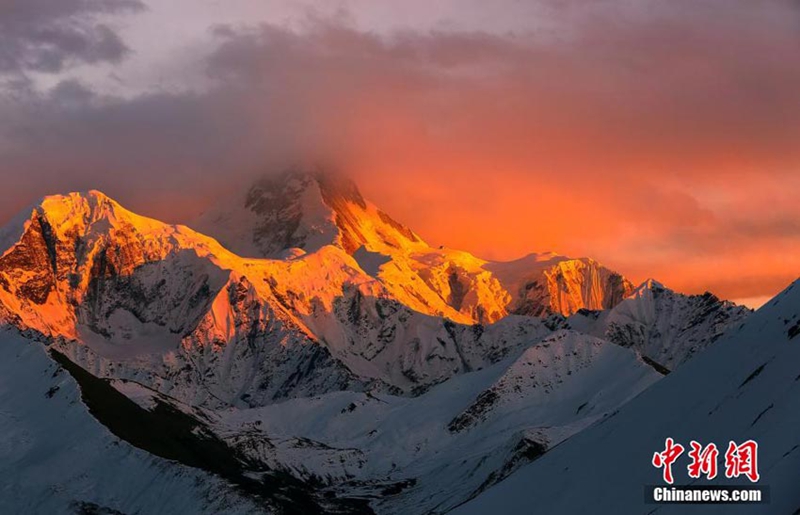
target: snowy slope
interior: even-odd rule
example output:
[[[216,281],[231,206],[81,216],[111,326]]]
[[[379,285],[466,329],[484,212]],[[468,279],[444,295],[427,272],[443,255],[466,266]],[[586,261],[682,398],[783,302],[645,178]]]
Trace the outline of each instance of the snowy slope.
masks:
[[[605,413],[632,397],[660,378],[659,374],[643,363],[637,362],[635,354],[600,339],[574,332],[561,330],[547,337],[520,356],[490,388],[485,390],[463,411],[448,424],[450,432],[470,431],[491,416],[519,416],[523,410],[529,410],[528,419],[535,419],[545,413],[551,418],[546,425],[564,425],[564,417],[570,421],[580,415],[591,421],[593,416]]]
[[[318,477],[335,490],[350,496],[361,495],[374,498],[372,506],[379,513],[443,513],[496,482],[586,426],[608,414],[661,377],[629,350],[586,336],[564,330],[536,344],[517,359],[510,358],[482,370],[457,376],[414,398],[346,392],[337,392],[310,399],[296,399],[256,409],[221,412],[220,433],[270,463],[281,463],[300,477]],[[488,390],[495,394],[496,403],[472,423],[455,428],[454,422],[472,409]]]
[[[532,506],[543,513],[572,514],[592,512],[619,513],[797,513],[800,503],[797,479],[800,475],[800,351],[800,283],[796,282],[750,317],[741,329],[726,336],[717,344],[684,365],[622,408],[613,416],[579,434],[471,502],[452,512],[459,515],[491,513],[530,513]],[[652,453],[663,450],[665,437],[672,437],[679,442],[693,440],[725,446],[730,439],[739,443],[752,438],[759,442],[760,484],[771,487],[771,504],[763,506],[703,505],[647,506],[643,504],[643,484],[661,484],[661,472],[650,465]],[[676,469],[676,483],[686,484],[688,480],[685,470]],[[728,480],[717,478],[711,484],[727,484]]]
[[[120,440],[94,419],[80,399],[80,393],[74,380],[48,357],[42,345],[25,339],[13,329],[0,328],[0,432],[4,436],[0,440],[0,513],[146,513],[150,514],[195,513],[256,513],[262,511],[259,507],[238,494],[222,480],[203,471],[153,456]]]

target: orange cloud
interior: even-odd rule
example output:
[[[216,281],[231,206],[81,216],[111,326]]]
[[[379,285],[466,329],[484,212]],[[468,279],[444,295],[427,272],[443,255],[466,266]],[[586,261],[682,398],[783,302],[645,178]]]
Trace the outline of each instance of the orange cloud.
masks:
[[[354,173],[370,198],[434,243],[463,248],[487,258],[510,259],[535,250],[593,256],[638,281],[651,275],[679,290],[696,293],[709,289],[724,297],[742,298],[773,294],[800,273],[800,208],[794,197],[800,173],[800,68],[790,65],[800,42],[797,6],[781,0],[757,3],[741,0],[642,2],[637,9],[621,2],[553,3],[547,31],[502,35],[450,31],[380,35],[335,21],[317,19],[293,29],[272,25],[216,28],[216,48],[203,64],[212,87],[189,93],[153,93],[127,100],[82,95],[68,99],[26,92],[22,102],[0,104],[6,130],[0,133],[0,158],[8,190],[7,211],[29,193],[93,187],[103,189],[142,212],[175,221],[186,220],[222,190],[242,186],[256,174],[295,161],[329,162]]]

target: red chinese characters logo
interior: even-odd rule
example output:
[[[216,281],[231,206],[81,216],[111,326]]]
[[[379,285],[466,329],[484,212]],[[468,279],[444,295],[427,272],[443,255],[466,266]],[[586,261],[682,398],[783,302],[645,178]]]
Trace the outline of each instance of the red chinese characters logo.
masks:
[[[746,477],[753,483],[758,482],[760,478],[757,461],[758,445],[755,441],[749,440],[739,445],[732,441],[729,444],[724,456],[725,460],[725,477],[730,478]],[[705,447],[693,439],[690,443],[690,449],[687,454],[691,461],[687,467],[688,477],[696,479],[704,475],[708,480],[712,480],[718,476],[718,460],[720,452],[716,444],[710,443]],[[675,442],[673,438],[666,438],[664,451],[653,453],[652,466],[663,469],[662,473],[664,482],[672,485],[674,481],[672,467],[684,452],[685,448],[680,444]]]
[[[744,475],[752,482],[757,482],[760,477],[758,470],[757,463],[758,444],[754,440],[749,440],[738,446],[732,441],[731,441],[725,454],[725,474],[727,478],[735,478]]]
[[[665,442],[665,450],[660,453],[654,453],[652,461],[653,466],[657,468],[663,468],[663,479],[666,483],[671,484],[673,483],[672,465],[680,456],[684,451],[684,447],[679,444],[675,444],[673,438],[667,438]]]
[[[692,461],[688,467],[688,475],[692,478],[699,478],[704,473],[709,481],[713,479],[717,476],[717,461],[719,453],[717,447],[713,442],[704,448],[697,441],[690,441],[691,450],[688,454]]]

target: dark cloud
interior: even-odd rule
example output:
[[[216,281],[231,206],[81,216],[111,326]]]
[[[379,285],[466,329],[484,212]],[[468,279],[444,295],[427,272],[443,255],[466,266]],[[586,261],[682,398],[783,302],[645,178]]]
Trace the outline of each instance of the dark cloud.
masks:
[[[543,3],[550,18],[546,29],[500,35],[476,32],[406,32],[383,35],[360,30],[340,20],[312,19],[302,26],[215,27],[213,52],[203,62],[207,83],[180,93],[151,92],[129,99],[102,97],[77,81],[66,81],[44,94],[20,84],[0,104],[0,172],[3,176],[5,217],[23,201],[48,192],[99,187],[144,213],[183,222],[221,191],[248,181],[253,174],[294,161],[332,162],[360,176],[367,193],[434,242],[470,249],[488,257],[509,258],[535,249],[596,256],[638,279],[653,275],[690,292],[722,284],[721,294],[759,294],[750,287],[737,289],[721,278],[744,268],[765,276],[766,289],[800,269],[800,239],[794,219],[800,219],[800,208],[792,197],[800,162],[800,69],[793,64],[800,42],[797,4],[782,0],[606,1]],[[85,46],[60,43],[58,48],[77,48],[68,59],[92,60]],[[12,63],[45,62],[43,55],[18,53]],[[106,9],[130,9],[134,3],[104,4]],[[75,8],[53,19],[72,19]],[[779,249],[781,260],[770,258],[769,249]]]
[[[51,73],[61,72],[67,65],[78,63],[119,62],[129,50],[118,35],[107,25],[96,21],[96,15],[115,14],[142,10],[145,5],[137,0],[0,0],[0,73],[33,71]]]

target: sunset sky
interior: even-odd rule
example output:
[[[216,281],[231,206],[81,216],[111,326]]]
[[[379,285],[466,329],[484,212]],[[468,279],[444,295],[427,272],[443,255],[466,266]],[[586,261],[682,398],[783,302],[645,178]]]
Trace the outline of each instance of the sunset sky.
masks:
[[[512,259],[534,251],[593,257],[638,282],[652,276],[676,290],[692,293],[707,291],[756,306],[800,275],[800,3],[788,0],[503,0],[305,1],[231,0],[0,0],[0,218],[5,219],[45,194],[99,188],[137,212],[174,222],[189,222],[213,199],[290,163],[322,163],[354,175],[366,196],[434,244],[465,249],[487,259]]]

